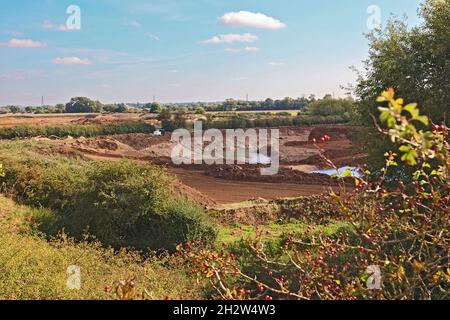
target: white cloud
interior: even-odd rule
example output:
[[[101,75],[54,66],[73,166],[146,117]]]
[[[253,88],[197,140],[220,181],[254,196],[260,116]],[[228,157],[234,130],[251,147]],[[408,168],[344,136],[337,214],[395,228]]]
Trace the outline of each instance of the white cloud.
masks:
[[[57,58],[52,61],[54,63],[52,64],[61,65],[70,65],[68,66],[77,65],[90,65],[93,63],[88,59],[81,59],[78,57],[65,57],[61,58]]]
[[[180,70],[172,69],[174,70],[169,70],[169,73],[178,73],[179,71]]]
[[[286,65],[284,62],[270,62],[269,65],[275,67],[282,67]]]
[[[256,52],[260,51],[260,48],[256,47],[247,47],[243,50],[250,52]]]
[[[242,11],[238,12],[231,12],[227,13],[218,20],[222,25],[234,27],[246,27],[262,29],[267,29],[276,30],[285,28],[287,25],[278,20],[261,13],[255,13],[247,11]]]
[[[65,25],[53,25],[53,23],[51,21],[47,20],[45,20],[42,25],[43,28],[47,30],[54,30],[64,32],[66,32],[75,31],[70,29]]]
[[[46,46],[47,44],[43,42],[34,41],[30,39],[11,39],[11,40],[7,42],[7,46],[11,48],[37,48]]]
[[[209,44],[214,44],[233,43],[235,42],[250,43],[258,40],[258,37],[254,35],[249,33],[244,33],[246,34],[230,34],[215,36],[209,39],[204,41],[204,43]]]

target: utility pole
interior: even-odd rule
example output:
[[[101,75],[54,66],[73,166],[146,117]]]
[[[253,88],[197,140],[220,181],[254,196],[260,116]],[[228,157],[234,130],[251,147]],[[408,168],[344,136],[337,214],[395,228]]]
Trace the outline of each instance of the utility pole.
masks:
[[[249,102],[249,96],[247,92],[246,97],[246,101]]]
[[[44,104],[44,96],[42,96],[41,99],[41,105],[43,108]]]

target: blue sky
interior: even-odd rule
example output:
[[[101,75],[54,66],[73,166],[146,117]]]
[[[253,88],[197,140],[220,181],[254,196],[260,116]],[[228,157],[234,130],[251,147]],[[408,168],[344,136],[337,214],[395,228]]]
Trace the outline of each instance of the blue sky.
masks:
[[[361,66],[361,62],[367,55],[367,42],[363,34],[368,32],[367,21],[370,17],[366,10],[373,4],[379,7],[383,24],[392,13],[399,16],[406,14],[410,25],[419,23],[416,15],[420,0],[171,0],[27,0],[3,1],[0,16],[0,104],[39,105],[42,94],[48,104],[66,102],[73,96],[86,96],[106,102],[149,102],[155,94],[160,102],[203,101],[219,101],[227,98],[244,99],[248,92],[250,99],[281,98],[287,96],[298,97],[312,93],[321,96],[327,93],[345,94],[339,86],[354,82],[355,76],[348,66]],[[81,30],[67,32],[66,21],[69,17],[66,11],[69,5],[77,5],[81,10]]]

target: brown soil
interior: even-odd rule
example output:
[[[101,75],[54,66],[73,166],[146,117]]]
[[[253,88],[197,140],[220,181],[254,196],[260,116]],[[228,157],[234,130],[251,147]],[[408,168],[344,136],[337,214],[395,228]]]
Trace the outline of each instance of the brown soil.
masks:
[[[313,139],[320,140],[320,138],[326,135],[330,136],[332,141],[336,141],[349,140],[351,139],[350,135],[353,128],[350,126],[346,126],[342,125],[342,126],[337,125],[333,126],[328,126],[321,125],[317,126],[314,126],[314,127],[310,133],[308,141],[313,141]]]
[[[217,206],[217,202],[212,199],[199,191],[184,184],[177,180],[172,181],[172,191],[174,192],[175,196],[182,197],[186,197],[194,201],[203,205],[208,208],[212,208]]]
[[[199,191],[206,196],[214,200],[219,204],[224,204],[242,202],[250,199],[261,198],[272,200],[282,198],[288,198],[302,196],[307,196],[321,194],[330,190],[329,186],[322,184],[309,184],[277,183],[255,182],[247,181],[227,180],[210,176],[206,176],[203,171],[186,170],[178,168],[168,168],[169,172],[175,175],[182,183],[191,187]]]
[[[352,143],[349,138],[356,128],[346,126],[316,126],[318,127],[286,128],[280,128],[280,159],[281,167],[278,175],[272,176],[260,176],[260,166],[246,165],[242,166],[234,165],[230,166],[224,165],[219,166],[195,165],[176,167],[172,164],[170,157],[172,148],[177,144],[170,141],[170,135],[159,137],[143,134],[132,134],[118,135],[88,139],[69,139],[54,142],[59,148],[57,152],[71,156],[70,151],[80,153],[91,159],[98,160],[111,160],[125,158],[151,162],[158,165],[165,165],[171,174],[176,175],[181,183],[176,185],[177,194],[184,194],[193,199],[208,206],[246,201],[247,199],[263,198],[269,200],[281,198],[316,195],[330,190],[330,185],[336,185],[329,176],[317,174],[309,174],[296,169],[312,167],[319,168],[324,166],[320,158],[318,150],[311,141],[313,137],[326,134],[332,136],[332,141],[322,145],[330,158],[339,165],[353,165],[362,155],[354,155],[352,151]]]
[[[168,135],[160,137],[156,137],[152,135],[145,134],[141,134],[132,134],[114,135],[114,139],[135,149],[140,151],[151,147],[156,146],[164,142],[169,142],[170,138]]]
[[[0,115],[0,127],[8,127],[20,125],[52,126],[59,125],[84,124],[101,124],[106,123],[129,122],[138,121],[142,118],[140,114],[126,113],[120,114],[54,114],[32,115]]]
[[[239,165],[225,165],[223,166],[207,166],[205,172],[206,175],[228,180],[249,181],[276,183],[289,183],[296,184],[319,185],[326,185],[333,184],[333,180],[330,176],[321,174],[311,174],[291,169],[292,168],[281,167],[276,175],[266,176],[261,176],[260,169],[263,166]]]

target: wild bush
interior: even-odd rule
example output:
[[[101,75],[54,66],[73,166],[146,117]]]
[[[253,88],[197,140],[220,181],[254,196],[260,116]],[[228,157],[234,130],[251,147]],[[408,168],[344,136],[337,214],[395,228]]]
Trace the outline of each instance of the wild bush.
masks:
[[[105,248],[99,242],[87,241],[75,242],[64,235],[49,241],[34,231],[34,221],[44,215],[51,215],[51,211],[44,209],[35,209],[25,206],[16,204],[10,199],[0,196],[0,269],[0,300],[27,300],[94,299],[104,300],[120,298],[111,288],[132,279],[133,299],[200,299],[204,298],[202,287],[195,282],[177,261],[176,257],[164,256],[150,256],[144,258],[135,252]],[[68,275],[67,270],[70,265],[80,266],[81,275],[81,288],[77,290],[69,290],[67,286]]]
[[[215,240],[215,229],[209,222],[202,208],[185,199],[174,202],[170,184],[171,180],[160,167],[128,161],[108,162],[90,162],[67,159],[57,157],[47,158],[34,154],[34,156],[24,154],[18,158],[3,155],[0,160],[7,165],[6,175],[2,180],[13,193],[17,199],[30,206],[50,208],[54,211],[54,217],[46,217],[41,223],[41,230],[51,235],[56,235],[62,228],[71,236],[81,240],[84,234],[88,233],[94,236],[105,245],[117,248],[124,247],[131,247],[142,250],[157,250],[161,249],[172,250],[181,242],[199,240],[211,243]]]
[[[380,120],[387,128],[379,132],[389,136],[393,143],[397,144],[401,160],[413,170],[408,183],[401,177],[387,179],[389,171],[398,165],[395,152],[385,153],[386,164],[380,175],[372,175],[364,166],[361,170],[362,178],[354,177],[356,188],[351,194],[342,189],[340,194],[331,193],[332,201],[338,206],[341,216],[351,225],[351,230],[344,230],[332,237],[307,230],[301,235],[289,236],[275,252],[268,251],[260,236],[247,242],[247,247],[254,255],[254,268],[243,267],[241,260],[248,257],[239,257],[227,250],[213,251],[196,244],[180,247],[179,251],[193,266],[194,272],[199,276],[208,278],[222,299],[271,299],[275,298],[292,299],[448,299],[450,294],[450,274],[448,249],[450,245],[449,210],[450,180],[450,146],[448,142],[448,126],[433,124],[432,130],[418,129],[429,125],[429,118],[421,115],[416,104],[403,105],[403,99],[395,99],[394,90],[390,89],[378,97],[378,103],[387,103],[387,107],[380,107]],[[349,170],[345,175],[352,176]]]

